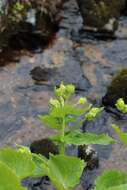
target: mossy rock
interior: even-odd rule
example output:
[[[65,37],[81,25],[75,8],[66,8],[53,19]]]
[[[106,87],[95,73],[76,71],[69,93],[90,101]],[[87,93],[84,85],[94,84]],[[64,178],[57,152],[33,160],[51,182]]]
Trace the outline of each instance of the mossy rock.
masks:
[[[103,100],[102,100],[104,105],[107,106],[115,107],[115,105],[116,101],[120,98],[123,98],[126,104],[127,102],[127,69],[125,69],[121,71],[112,81],[110,86],[109,86],[106,94],[103,98]]]
[[[127,0],[119,0],[121,1],[113,0],[77,0],[79,7],[80,11],[84,21],[84,25],[90,27],[94,27],[98,29],[99,30],[103,30],[101,29],[105,28],[105,25],[110,24],[110,29],[107,28],[107,30],[111,30],[111,26],[113,33],[117,28],[118,27],[117,20],[120,15],[122,9],[123,10],[125,6],[125,1]],[[109,25],[108,26],[109,28]]]

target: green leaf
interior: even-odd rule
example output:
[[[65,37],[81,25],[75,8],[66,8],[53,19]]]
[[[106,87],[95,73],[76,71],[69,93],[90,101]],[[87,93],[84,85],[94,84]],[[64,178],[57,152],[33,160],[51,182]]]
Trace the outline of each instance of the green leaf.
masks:
[[[127,145],[127,133],[122,132],[121,130],[117,125],[113,124],[112,127],[115,131],[121,141],[126,145]]]
[[[59,155],[55,155],[55,156],[50,154],[49,160],[40,155],[33,155],[36,157],[36,161],[35,162],[40,169],[41,167],[44,172],[44,175],[49,177],[55,188],[59,190],[70,190],[78,184],[84,168],[86,165],[83,161],[78,158],[69,156]]]
[[[53,156],[55,155],[50,155],[50,158],[48,163],[49,169],[48,175],[50,179],[54,185],[55,188],[59,190],[70,190],[78,184],[84,168],[85,166],[85,162],[75,157],[73,157],[61,155]]]
[[[27,189],[22,187],[20,183],[19,179],[13,171],[5,164],[1,162],[0,163],[0,190],[27,190]]]
[[[98,177],[96,181],[96,185],[95,190],[126,190],[127,188],[127,173],[113,170],[109,171],[104,172],[104,174],[102,176]]]
[[[91,133],[82,133],[81,131],[77,130],[75,131],[73,131],[69,133],[65,134],[65,138],[64,139],[65,143],[71,145],[69,144],[80,145],[86,144],[85,145],[95,144],[106,145],[114,143],[115,141],[110,137],[106,134],[107,135],[103,134],[99,135]]]
[[[32,162],[32,157],[31,153],[25,150],[25,151],[16,150],[11,148],[4,148],[0,150],[0,161],[6,164],[19,178],[19,179],[23,179],[31,175],[32,175],[33,172],[35,168],[35,165],[33,161]]]

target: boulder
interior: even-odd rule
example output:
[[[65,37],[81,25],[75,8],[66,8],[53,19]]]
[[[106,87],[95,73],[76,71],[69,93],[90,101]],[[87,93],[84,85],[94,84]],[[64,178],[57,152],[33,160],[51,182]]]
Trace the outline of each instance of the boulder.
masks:
[[[109,87],[108,88],[106,95],[103,97],[102,101],[105,106],[115,107],[116,100],[117,101],[119,98],[123,98],[126,104],[127,102],[127,69],[125,69],[121,71],[112,81]]]
[[[118,25],[118,19],[120,15],[122,10],[124,9],[126,0],[122,0],[118,1],[114,0],[77,0],[81,14],[83,18],[85,28],[91,29],[97,31],[102,31],[113,32],[113,34],[116,29],[117,31]]]

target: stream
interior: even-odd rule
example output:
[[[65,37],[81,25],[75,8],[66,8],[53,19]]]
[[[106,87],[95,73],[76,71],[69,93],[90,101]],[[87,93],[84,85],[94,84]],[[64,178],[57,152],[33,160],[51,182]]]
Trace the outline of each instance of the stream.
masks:
[[[101,105],[102,97],[106,94],[108,85],[110,85],[113,77],[122,69],[127,68],[127,17],[120,18],[120,25],[117,34],[117,38],[113,40],[109,39],[104,40],[103,37],[97,39],[88,34],[85,34],[82,29],[82,19],[75,0],[71,0],[64,3],[63,7],[58,16],[60,18],[59,29],[56,33],[52,42],[45,49],[33,52],[23,51],[19,54],[14,52],[14,58],[3,65],[2,57],[0,60],[0,140],[0,146],[17,144],[30,145],[33,141],[47,137],[53,133],[53,131],[46,128],[38,122],[37,115],[39,114],[43,114],[47,112],[48,100],[52,95],[53,87],[62,81],[66,83],[73,83],[76,87],[76,96],[86,96],[89,100],[91,102],[96,105]],[[96,175],[99,175],[104,169],[117,168],[123,170],[127,170],[127,164],[126,160],[127,156],[127,149],[118,142],[117,144],[105,147],[103,146],[94,146],[99,155],[100,161],[99,168],[94,171],[88,171],[87,176],[90,182],[86,182],[86,173],[83,174],[81,182],[85,190],[90,189]],[[100,117],[94,121],[84,125],[83,128],[88,131],[93,131],[97,133],[108,132],[111,136],[115,137],[110,124],[115,123],[119,125],[126,131],[127,120],[120,119],[114,115],[104,110]],[[8,57],[10,58],[10,54],[7,52]]]

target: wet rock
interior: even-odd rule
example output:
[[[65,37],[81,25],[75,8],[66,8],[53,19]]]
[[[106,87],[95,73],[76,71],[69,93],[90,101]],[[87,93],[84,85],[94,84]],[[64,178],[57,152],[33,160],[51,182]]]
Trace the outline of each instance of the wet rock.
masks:
[[[104,32],[106,31],[107,32],[114,33],[114,31],[116,31],[118,27],[118,23],[117,19],[120,15],[121,10],[122,10],[125,5],[125,0],[118,1],[114,0],[108,1],[110,0],[77,0],[79,7],[81,13],[84,21],[84,25],[88,30],[92,30]]]
[[[58,154],[58,148],[51,140],[47,139],[41,139],[43,140],[36,141],[31,144],[30,148],[33,153],[41,154],[46,157],[48,158],[49,157],[49,153],[51,153],[55,155],[56,154]]]
[[[99,159],[97,153],[92,147],[84,145],[82,145],[78,147],[78,157],[79,157],[84,160],[87,164],[87,169],[92,170],[99,167]]]
[[[127,69],[122,70],[112,81],[111,84],[108,88],[106,95],[103,97],[102,101],[105,106],[108,106],[115,107],[115,105],[116,101],[120,98],[123,98],[126,104],[127,102]]]

